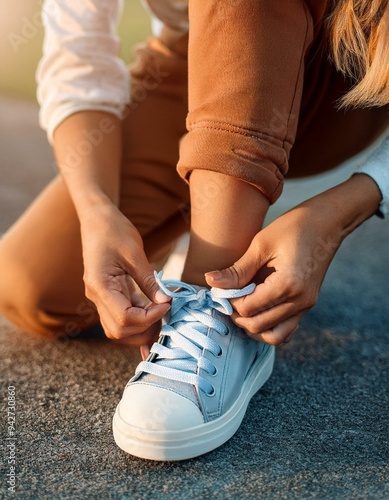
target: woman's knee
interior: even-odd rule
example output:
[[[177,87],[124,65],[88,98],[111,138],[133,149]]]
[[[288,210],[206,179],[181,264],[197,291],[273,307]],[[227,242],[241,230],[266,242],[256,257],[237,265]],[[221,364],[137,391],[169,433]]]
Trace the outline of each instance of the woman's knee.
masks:
[[[0,266],[7,271],[2,276],[0,284],[0,314],[16,325],[24,330],[42,334],[47,334],[47,326],[45,321],[44,306],[41,299],[37,285],[33,283],[22,269],[15,269],[13,263],[4,259],[0,251]]]
[[[12,287],[12,293],[5,289],[0,284],[0,314],[17,326],[25,331],[42,335],[52,338],[75,338],[83,332],[99,323],[99,317],[95,308],[86,298],[78,304],[74,310],[63,311],[59,303],[57,307],[45,292],[37,287],[27,279],[24,281],[19,281],[16,287]]]
[[[61,294],[61,283],[52,283],[46,278],[41,280],[27,262],[23,262],[18,256],[9,252],[6,244],[0,239],[0,266],[2,270],[0,284],[0,314],[19,327],[27,331],[51,337],[56,337],[64,335],[71,337],[99,322],[98,316],[93,304],[74,290],[74,295],[70,297]]]
[[[4,270],[0,284],[0,314],[16,325],[24,330],[45,335],[51,333],[47,316],[45,312],[44,295],[41,290],[38,283],[29,276],[27,268],[20,262],[15,262],[12,256],[6,255],[1,250],[0,244],[0,266]]]

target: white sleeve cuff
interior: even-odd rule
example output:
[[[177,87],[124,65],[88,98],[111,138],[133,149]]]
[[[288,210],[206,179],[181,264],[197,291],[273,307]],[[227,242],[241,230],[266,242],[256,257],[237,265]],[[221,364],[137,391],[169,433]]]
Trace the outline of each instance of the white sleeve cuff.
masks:
[[[388,217],[389,211],[389,136],[388,136],[361,167],[357,169],[356,173],[362,173],[371,177],[375,182],[381,192],[382,198],[377,215],[382,218]]]
[[[42,117],[42,111],[40,115],[40,120],[42,128],[46,129],[48,141],[53,146],[53,137],[55,129],[67,118],[73,114],[83,111],[103,111],[119,118],[123,120],[125,105],[122,107],[116,106],[118,107],[113,106],[111,102],[106,104],[97,102],[86,103],[88,102],[71,102],[65,103],[65,102],[55,106],[48,115],[46,121]]]
[[[130,98],[130,85],[128,69],[118,55],[120,46],[120,42],[115,32],[122,10],[122,0],[91,0],[85,3],[74,0],[67,1],[45,0],[42,9],[42,18],[45,29],[45,37],[42,57],[37,70],[38,91],[37,96],[40,107],[40,124],[47,132],[51,143],[54,130],[68,116],[82,110],[95,110],[106,111],[117,116],[121,117]]]

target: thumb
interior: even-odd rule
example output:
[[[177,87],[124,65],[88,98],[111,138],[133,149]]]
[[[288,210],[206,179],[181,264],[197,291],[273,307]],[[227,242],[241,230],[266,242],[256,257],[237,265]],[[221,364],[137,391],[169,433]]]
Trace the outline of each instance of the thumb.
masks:
[[[137,284],[141,290],[147,297],[151,302],[158,304],[169,302],[171,299],[161,291],[158,284],[155,279],[154,272],[152,268],[144,256],[137,264],[132,273],[132,277]]]
[[[249,283],[264,263],[259,254],[257,241],[254,239],[250,246],[244,255],[231,266],[222,270],[207,272],[205,276],[206,281],[209,286],[220,288],[231,288],[240,289]]]

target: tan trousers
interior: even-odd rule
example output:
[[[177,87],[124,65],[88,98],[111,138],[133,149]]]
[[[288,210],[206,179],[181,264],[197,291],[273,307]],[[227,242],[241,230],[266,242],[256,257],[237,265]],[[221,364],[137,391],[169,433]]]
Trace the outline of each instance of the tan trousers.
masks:
[[[280,196],[284,176],[288,170],[291,177],[313,174],[332,168],[362,150],[378,137],[389,125],[388,110],[381,108],[337,112],[334,101],[351,86],[330,65],[322,49],[322,21],[328,2],[293,0],[254,1],[240,2],[227,2],[229,11],[222,19],[214,12],[221,0],[209,0],[204,3],[192,2],[191,29],[189,48],[189,116],[187,96],[187,39],[162,34],[161,40],[151,39],[138,49],[136,62],[131,70],[133,101],[124,120],[125,151],[122,168],[120,209],[141,232],[149,260],[155,261],[167,253],[173,242],[188,229],[187,208],[189,204],[188,186],[175,171],[179,156],[179,141],[186,132],[185,118],[190,129],[181,144],[179,174],[186,180],[194,168],[214,170],[239,178],[256,186],[273,202]],[[45,334],[73,335],[98,323],[99,319],[93,305],[85,298],[79,222],[65,185],[59,176],[42,193],[0,241],[0,313],[25,330]]]

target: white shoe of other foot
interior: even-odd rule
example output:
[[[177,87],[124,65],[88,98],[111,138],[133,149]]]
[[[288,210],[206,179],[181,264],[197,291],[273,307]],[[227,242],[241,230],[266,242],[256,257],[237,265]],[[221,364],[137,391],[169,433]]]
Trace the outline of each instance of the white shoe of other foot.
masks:
[[[274,347],[253,340],[231,321],[232,307],[227,299],[247,295],[253,291],[254,284],[239,290],[208,289],[173,280],[161,281],[161,273],[157,277],[161,290],[173,298],[168,324],[163,326],[158,342],[153,345],[149,357],[138,365],[135,375],[126,386],[122,399],[117,407],[113,420],[113,433],[117,445],[128,453],[141,458],[156,460],[184,460],[204,454],[218,447],[230,439],[240,426],[251,398],[258,391],[271,375],[274,361]],[[169,288],[179,289],[172,292]]]

